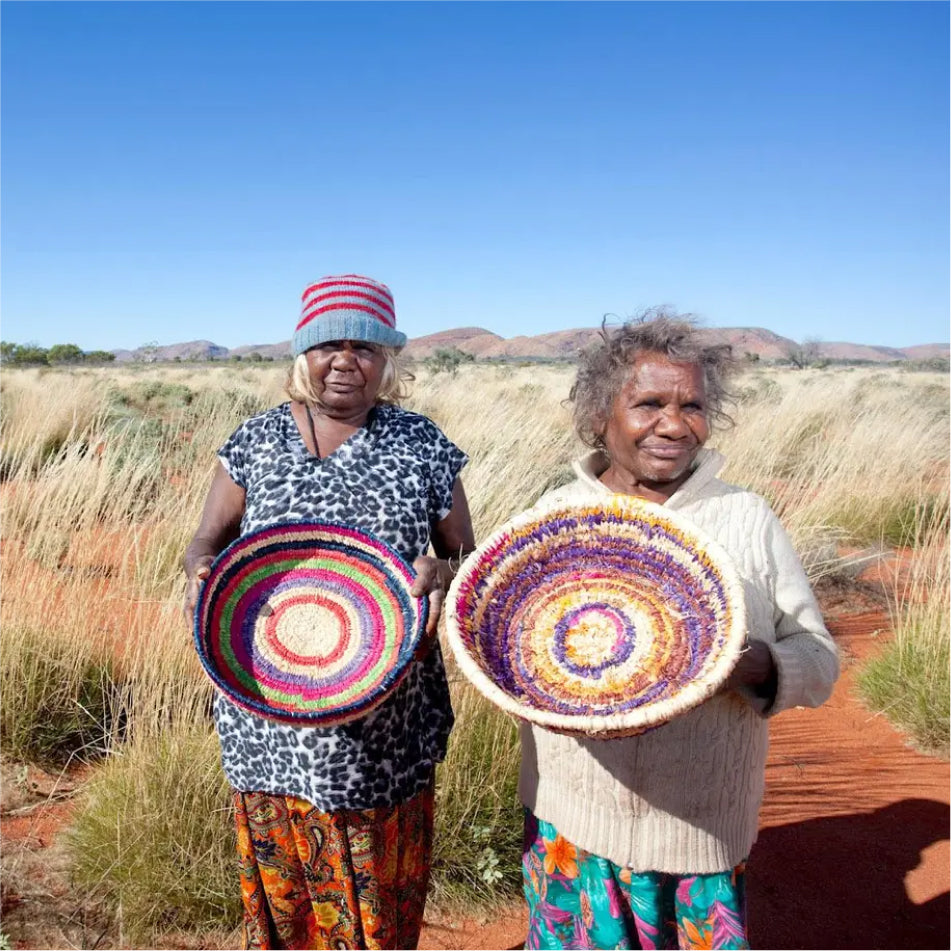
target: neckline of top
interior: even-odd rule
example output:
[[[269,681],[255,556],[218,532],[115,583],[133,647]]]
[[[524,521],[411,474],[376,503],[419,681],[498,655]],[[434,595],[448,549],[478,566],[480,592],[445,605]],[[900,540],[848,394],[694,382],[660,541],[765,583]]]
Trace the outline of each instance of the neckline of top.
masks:
[[[330,460],[337,456],[345,447],[351,447],[364,436],[370,437],[375,436],[376,425],[379,415],[379,406],[371,407],[363,424],[357,429],[332,452],[323,456],[310,451],[292,411],[292,405],[290,401],[284,403],[284,414],[285,432],[304,455],[315,463],[322,463]]]

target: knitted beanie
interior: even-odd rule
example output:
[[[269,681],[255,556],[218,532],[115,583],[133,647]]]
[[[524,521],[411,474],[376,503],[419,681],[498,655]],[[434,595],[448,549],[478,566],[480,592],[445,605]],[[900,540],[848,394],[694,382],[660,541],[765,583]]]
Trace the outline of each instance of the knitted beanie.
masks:
[[[293,337],[293,351],[296,356],[324,342],[336,340],[356,340],[370,342],[398,349],[406,345],[406,335],[396,330],[393,295],[386,285],[356,274],[325,277],[307,286],[302,295],[302,312]]]

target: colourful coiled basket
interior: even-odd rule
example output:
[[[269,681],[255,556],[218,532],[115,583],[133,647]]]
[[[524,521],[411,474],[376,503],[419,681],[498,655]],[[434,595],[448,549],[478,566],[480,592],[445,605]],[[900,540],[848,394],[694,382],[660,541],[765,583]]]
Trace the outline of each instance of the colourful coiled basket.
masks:
[[[507,713],[546,728],[575,735],[606,737],[634,735],[657,726],[703,702],[722,686],[738,659],[746,635],[743,588],[731,560],[719,545],[682,518],[656,504],[625,496],[614,496],[593,504],[559,504],[538,507],[511,520],[465,560],[450,589],[446,606],[448,641],[461,671],[481,693]]]
[[[375,536],[342,525],[322,522],[280,523],[243,536],[220,554],[202,588],[195,612],[194,640],[204,668],[222,694],[246,710],[281,722],[320,727],[334,726],[359,718],[374,708],[399,684],[425,631],[429,602],[410,595],[415,573],[396,551]]]

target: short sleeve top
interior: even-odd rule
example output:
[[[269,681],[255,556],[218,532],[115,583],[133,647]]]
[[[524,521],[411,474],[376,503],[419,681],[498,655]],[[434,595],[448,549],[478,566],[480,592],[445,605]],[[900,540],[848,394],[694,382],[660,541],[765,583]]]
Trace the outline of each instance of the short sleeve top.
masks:
[[[453,484],[468,458],[425,416],[383,403],[372,410],[364,426],[325,459],[317,458],[306,448],[287,402],[246,420],[231,436],[217,454],[224,468],[246,494],[241,534],[283,521],[333,521],[375,534],[393,547],[410,563],[427,551],[433,526],[451,511]],[[319,729],[281,724],[246,712],[219,694],[215,701],[215,717],[226,775],[235,789],[297,796],[326,811],[394,806],[421,791],[429,781],[434,764],[444,758],[453,718],[442,657],[437,644],[424,659],[413,662],[401,685],[383,703],[361,719],[336,727]]]

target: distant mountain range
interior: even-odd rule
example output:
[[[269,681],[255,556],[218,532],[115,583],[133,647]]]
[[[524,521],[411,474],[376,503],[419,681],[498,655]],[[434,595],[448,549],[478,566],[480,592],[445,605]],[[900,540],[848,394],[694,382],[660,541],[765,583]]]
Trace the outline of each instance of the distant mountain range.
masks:
[[[405,352],[411,359],[425,359],[439,349],[457,348],[479,359],[513,360],[522,359],[572,359],[598,336],[599,330],[595,328],[572,329],[537,335],[506,338],[481,328],[467,327],[427,335],[409,340]],[[272,344],[247,345],[229,349],[205,340],[162,346],[149,346],[131,350],[113,350],[117,361],[153,361],[228,360],[237,356],[246,359],[288,360],[291,356],[291,341]],[[848,361],[888,362],[948,357],[951,352],[951,344],[938,343],[899,348],[839,342],[821,341],[815,344],[820,358]],[[750,355],[767,362],[786,359],[790,353],[801,344],[762,328],[704,328],[701,332],[712,342],[730,344],[739,357]]]

